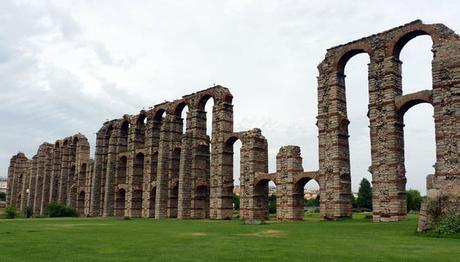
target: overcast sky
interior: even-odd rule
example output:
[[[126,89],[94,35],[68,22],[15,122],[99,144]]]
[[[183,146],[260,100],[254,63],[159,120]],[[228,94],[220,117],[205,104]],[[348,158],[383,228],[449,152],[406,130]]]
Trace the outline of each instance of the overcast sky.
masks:
[[[315,125],[317,112],[317,66],[323,59],[327,48],[386,30],[417,19],[429,23],[440,22],[460,33],[460,20],[458,14],[460,7],[458,0],[446,1],[237,1],[115,1],[111,0],[85,1],[20,1],[0,0],[0,151],[0,176],[6,176],[10,156],[22,150],[30,159],[43,141],[51,141],[80,132],[89,137],[93,158],[95,134],[105,120],[121,117],[125,113],[134,114],[143,108],[218,84],[228,87],[234,96],[235,129],[239,131],[259,126],[269,142],[270,171],[275,171],[275,157],[280,146],[292,144],[301,146],[305,170],[318,169],[317,129]],[[352,161],[352,188],[356,191],[362,177],[372,179],[367,170],[370,163],[370,148],[367,113],[367,55],[362,54],[351,59],[346,68],[347,101],[349,105],[351,157]],[[430,105],[421,104],[411,109],[405,116],[407,187],[425,192],[425,176],[435,171],[432,167],[435,161],[433,111]],[[413,39],[402,51],[404,93],[431,88],[431,39],[426,36]]]

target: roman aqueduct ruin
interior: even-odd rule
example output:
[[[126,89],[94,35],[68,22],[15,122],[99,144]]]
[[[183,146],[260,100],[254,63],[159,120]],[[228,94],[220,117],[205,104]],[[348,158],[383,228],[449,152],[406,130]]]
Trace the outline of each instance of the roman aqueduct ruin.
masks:
[[[268,155],[267,142],[259,129],[238,132],[233,129],[233,114],[232,95],[226,87],[216,86],[173,101],[159,104],[149,110],[106,122],[98,131],[94,161],[90,157],[88,140],[80,134],[58,140],[54,144],[43,143],[31,160],[22,153],[12,156],[8,173],[7,204],[21,210],[28,206],[41,215],[49,202],[58,202],[74,207],[83,215],[170,218],[190,218],[231,219],[233,211],[233,142],[241,140],[241,172],[240,176],[241,200],[240,218],[246,220],[264,220],[268,218],[268,182],[273,181],[277,186],[277,218],[283,220],[299,220],[303,218],[303,187],[309,180],[314,179],[320,186],[320,211],[322,219],[337,219],[352,216],[351,182],[344,67],[349,59],[358,53],[367,53],[371,59],[368,68],[369,92],[369,116],[372,163],[368,171],[372,173],[374,221],[397,221],[407,218],[406,207],[404,152],[404,113],[418,103],[430,103],[434,109],[436,148],[435,174],[427,176],[428,201],[422,207],[418,230],[430,229],[433,219],[427,203],[437,200],[443,212],[460,211],[459,133],[460,125],[460,37],[443,24],[424,24],[420,20],[345,44],[328,49],[324,60],[319,64],[318,93],[319,170],[303,171],[299,146],[286,146],[281,148],[276,159],[276,173],[268,173]],[[406,95],[402,95],[400,51],[408,41],[420,35],[429,35],[433,42],[432,89]],[[211,138],[207,135],[205,104],[213,98]],[[184,122],[180,114],[186,105],[188,107],[186,132],[182,133]]]

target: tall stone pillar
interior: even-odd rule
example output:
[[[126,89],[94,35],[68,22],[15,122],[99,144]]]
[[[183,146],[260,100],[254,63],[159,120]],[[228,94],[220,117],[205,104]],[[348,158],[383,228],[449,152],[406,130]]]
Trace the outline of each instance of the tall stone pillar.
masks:
[[[64,144],[62,149],[61,168],[59,183],[58,198],[58,202],[62,204],[66,204],[67,197],[67,193],[68,179],[70,166],[69,168],[69,166],[71,150],[69,143],[71,142],[67,140],[68,141],[64,141]]]
[[[300,154],[300,148],[297,146],[283,146],[279,151],[276,158],[277,160],[277,169],[276,178],[277,186],[276,190],[277,210],[277,220],[302,220],[304,216],[304,206],[303,187],[301,191],[300,199],[297,194],[296,181],[294,181],[295,176],[301,172],[303,172],[302,162],[302,158]]]
[[[373,193],[373,213],[374,221],[397,221],[406,218],[406,205],[404,155],[403,124],[402,116],[398,112],[394,102],[397,97],[402,95],[401,82],[401,62],[397,59],[393,57],[389,57],[383,58],[382,50],[377,50],[374,55],[375,57],[369,66],[369,112],[371,143],[372,165],[368,170],[372,173]]]
[[[29,173],[27,185],[26,194],[26,199],[27,199],[24,207],[31,207],[33,211],[34,209],[35,187],[37,171],[38,161],[38,157],[35,155],[32,159],[30,163],[29,169]]]
[[[108,216],[114,216],[115,192],[115,180],[117,157],[117,148],[118,140],[120,136],[120,129],[119,122],[115,127],[108,141],[107,166],[105,178],[106,178],[105,187],[105,192],[103,208],[103,216],[107,217]]]
[[[145,132],[146,151],[144,171],[143,186],[143,204],[142,217],[146,218],[155,216],[155,201],[154,188],[153,184],[156,180],[158,156],[158,150],[160,130],[162,122],[161,119],[155,119],[155,116],[150,116],[148,120]]]
[[[33,213],[37,213],[40,214],[41,212],[42,193],[43,191],[44,174],[45,170],[45,156],[44,147],[45,146],[41,145],[38,151],[37,166],[37,172],[36,174],[34,194]]]
[[[174,116],[170,122],[170,146],[168,166],[168,184],[167,182],[168,189],[167,212],[167,218],[177,218],[178,193],[178,186],[180,167],[180,160],[182,147],[181,143],[183,134],[183,119],[179,116]]]
[[[91,191],[91,195],[90,216],[98,216],[102,214],[102,205],[101,205],[103,190],[102,192],[103,185],[104,187],[103,178],[104,178],[103,173],[106,172],[107,158],[107,150],[109,137],[106,133],[108,132],[107,127],[103,127],[97,134],[96,143],[96,148],[94,168]]]
[[[261,173],[268,173],[268,148],[267,141],[264,136],[262,136],[260,129],[253,129],[248,131],[242,132],[241,138],[242,144],[241,150],[240,175],[240,219],[248,221],[255,220],[264,220],[268,219],[268,186],[269,180],[265,179],[259,183],[256,180],[257,175]]]
[[[318,121],[317,123],[319,131],[319,175],[325,178],[325,190],[323,195],[321,195],[321,217],[327,219],[337,219],[343,217],[351,217],[352,213],[351,201],[352,203],[351,185],[348,134],[348,120],[346,110],[346,103],[344,79],[344,75],[335,70],[330,68],[330,64],[325,61],[318,66],[320,73],[318,80]]]
[[[171,146],[170,140],[171,138],[171,123],[178,117],[169,112],[168,112],[161,127],[160,132],[160,136],[158,154],[157,185],[156,193],[155,214],[155,218],[158,219],[167,218],[168,190],[168,182],[169,166]]]
[[[231,103],[223,101],[215,101],[213,108],[213,110],[211,152],[211,172],[210,209],[210,219],[231,219],[233,211],[232,201],[233,197],[233,178],[232,173],[224,172],[225,166],[224,167],[227,151],[224,139],[233,132],[233,106]]]
[[[46,152],[45,161],[45,167],[43,179],[42,198],[42,199],[40,207],[40,215],[44,214],[46,208],[50,202],[50,197],[51,179],[52,169],[53,153],[53,149],[52,145],[49,145]]]
[[[435,218],[432,213],[428,212],[428,206],[437,206],[442,215],[460,213],[460,162],[459,158],[460,148],[460,100],[459,96],[460,84],[458,80],[460,77],[459,65],[460,57],[460,41],[457,35],[448,40],[444,39],[433,46],[434,58],[432,63],[434,119],[435,123],[436,155],[435,172],[434,176],[427,176],[427,198],[421,207],[418,231],[424,231],[432,228],[435,224]],[[443,26],[438,29],[445,32],[454,33]]]
[[[56,203],[58,199],[58,196],[60,180],[61,160],[62,156],[61,155],[61,147],[59,142],[56,142],[56,143],[53,149],[52,170],[50,182],[50,190],[49,194],[50,194],[49,198],[51,203]]]
[[[182,147],[180,161],[180,166],[178,186],[178,213],[177,217],[180,219],[184,219],[191,218],[191,208],[192,186],[192,145],[193,143],[192,134],[187,131],[182,140]]]

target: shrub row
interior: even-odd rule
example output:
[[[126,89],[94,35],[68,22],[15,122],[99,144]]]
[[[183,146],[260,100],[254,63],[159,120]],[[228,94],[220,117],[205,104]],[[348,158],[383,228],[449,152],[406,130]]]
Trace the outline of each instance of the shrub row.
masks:
[[[77,217],[78,215],[76,209],[63,205],[55,203],[51,203],[46,207],[45,214],[48,217]],[[5,218],[9,219],[13,219],[19,216],[18,212],[17,212],[16,208],[12,207],[9,207],[5,208]],[[25,207],[22,214],[24,218],[28,218],[32,217],[33,213],[33,209],[30,207]]]

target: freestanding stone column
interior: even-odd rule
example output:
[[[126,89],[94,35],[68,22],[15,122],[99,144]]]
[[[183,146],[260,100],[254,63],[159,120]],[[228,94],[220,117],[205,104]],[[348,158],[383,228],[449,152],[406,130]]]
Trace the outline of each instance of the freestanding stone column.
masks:
[[[300,154],[300,148],[297,146],[283,146],[279,151],[276,158],[277,164],[276,183],[277,219],[280,220],[302,220],[304,216],[304,209],[303,186],[301,189],[300,201],[296,194],[298,190],[296,189],[297,184],[294,177],[303,171],[302,162],[302,158]]]
[[[270,179],[265,178],[259,181],[256,176],[259,174],[268,172],[268,148],[267,141],[264,136],[263,137],[259,128],[239,133],[242,143],[241,151],[240,176],[240,219],[248,221],[260,220],[264,220],[268,219],[268,184]]]

